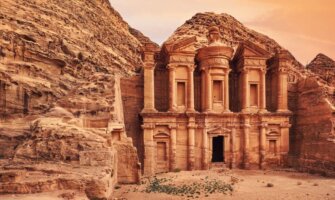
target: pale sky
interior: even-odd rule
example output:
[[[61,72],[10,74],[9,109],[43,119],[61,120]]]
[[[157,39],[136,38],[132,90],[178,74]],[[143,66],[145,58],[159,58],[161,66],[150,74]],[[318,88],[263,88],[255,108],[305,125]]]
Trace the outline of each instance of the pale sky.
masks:
[[[335,0],[141,0],[110,0],[112,5],[131,26],[139,30],[156,43],[161,44],[180,26],[198,12],[205,12],[226,13],[231,15],[248,27],[266,35],[276,40],[282,46],[287,49],[304,65],[311,61],[318,53],[323,53],[335,60]]]

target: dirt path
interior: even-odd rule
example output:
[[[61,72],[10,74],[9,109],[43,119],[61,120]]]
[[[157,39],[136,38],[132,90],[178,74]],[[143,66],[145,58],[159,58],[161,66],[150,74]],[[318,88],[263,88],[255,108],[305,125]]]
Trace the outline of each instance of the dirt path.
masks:
[[[185,184],[200,183],[198,184],[204,183],[205,180],[212,180],[223,181],[230,184],[232,180],[237,182],[233,185],[234,191],[228,194],[214,193],[205,195],[205,193],[197,194],[193,195],[193,197],[170,195],[162,193],[148,193],[144,192],[148,184],[146,183],[138,186],[130,185],[121,185],[121,188],[116,190],[115,194],[115,198],[119,199],[136,200],[165,200],[198,199],[215,200],[213,199],[250,200],[277,200],[281,199],[288,200],[295,200],[299,199],[304,200],[314,199],[321,200],[335,200],[335,179],[321,177],[319,176],[302,173],[278,171],[254,171],[238,170],[230,171],[213,170],[209,171],[197,171],[189,172],[169,173],[157,175],[157,179],[169,180],[162,184],[172,184],[179,186]],[[268,183],[273,185],[273,187],[267,187]]]
[[[149,184],[148,179],[143,179],[144,184],[138,185],[120,185],[120,188],[116,189],[112,200],[178,200],[195,199],[216,200],[220,199],[237,200],[335,200],[335,179],[302,173],[285,171],[265,171],[243,170],[212,170],[208,171],[198,171],[158,174],[156,179],[164,181],[160,185],[174,185],[173,188],[179,188],[183,185],[192,185],[191,189],[197,188],[192,195],[188,194],[183,196],[173,195],[169,195],[164,193],[144,192]],[[87,200],[85,194],[73,191],[60,191],[49,193],[18,195],[0,195],[0,200],[61,200],[67,198],[62,198],[60,194],[75,192],[74,200]],[[202,186],[208,186],[208,183],[214,183],[209,187],[216,187],[220,188],[220,184],[224,186],[228,186],[232,185],[233,191],[226,190],[227,194],[223,194],[218,190],[212,193],[204,191]],[[272,184],[274,187],[267,187],[268,184]]]

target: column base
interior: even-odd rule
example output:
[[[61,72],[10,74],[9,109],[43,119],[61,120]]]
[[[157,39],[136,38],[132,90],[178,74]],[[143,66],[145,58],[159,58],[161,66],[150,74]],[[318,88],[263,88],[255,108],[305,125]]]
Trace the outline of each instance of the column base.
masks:
[[[232,111],[228,109],[226,111],[225,109],[222,113],[224,114],[225,113],[232,113]]]
[[[240,111],[243,113],[250,113],[250,109],[249,108],[245,108]]]
[[[292,113],[290,110],[286,109],[279,109],[275,112],[280,113],[285,113],[289,114]]]
[[[263,114],[264,113],[269,113],[269,111],[265,109],[261,109],[260,108],[259,113]]]
[[[208,113],[213,113],[213,111],[211,110],[206,109],[204,112],[205,113],[210,114]]]
[[[143,113],[157,113],[158,111],[156,109],[150,108],[145,108],[140,112]]]
[[[249,154],[249,152],[245,152],[244,155],[243,168],[246,169],[250,169]]]
[[[261,162],[259,166],[261,170],[265,170],[266,168],[266,162]]]
[[[188,109],[187,108],[186,113],[196,113],[196,110],[194,109]]]

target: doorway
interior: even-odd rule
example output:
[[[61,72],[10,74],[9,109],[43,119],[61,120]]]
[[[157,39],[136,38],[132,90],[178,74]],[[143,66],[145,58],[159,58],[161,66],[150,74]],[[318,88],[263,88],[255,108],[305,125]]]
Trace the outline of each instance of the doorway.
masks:
[[[212,162],[224,162],[224,137],[222,136],[216,136],[218,137],[213,137],[212,144],[213,149],[212,150]]]
[[[168,170],[168,166],[167,149],[167,143],[165,142],[157,142],[157,150],[156,154],[157,170],[156,168],[157,173],[167,172]]]

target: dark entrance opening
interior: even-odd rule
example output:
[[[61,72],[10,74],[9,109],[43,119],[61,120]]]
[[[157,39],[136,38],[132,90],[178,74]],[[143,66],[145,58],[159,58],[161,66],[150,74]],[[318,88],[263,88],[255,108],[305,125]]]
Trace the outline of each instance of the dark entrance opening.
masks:
[[[212,150],[212,162],[224,162],[224,138],[223,136],[219,136],[217,137],[213,137],[212,144],[213,149]]]

